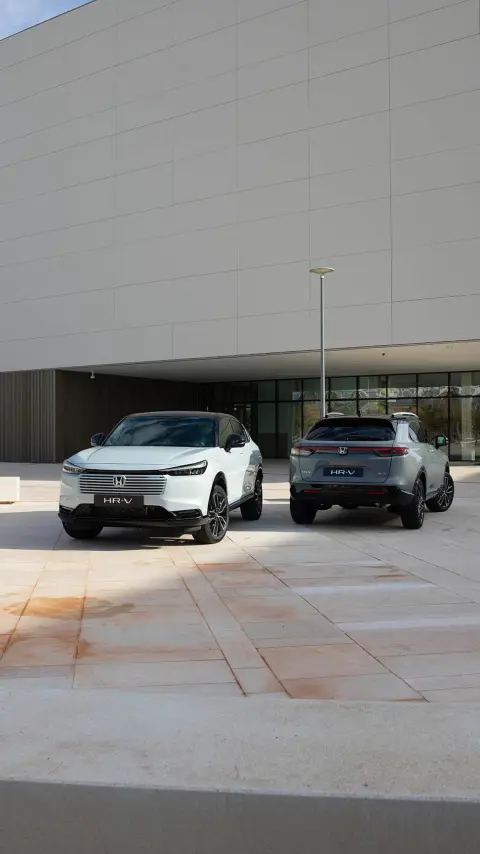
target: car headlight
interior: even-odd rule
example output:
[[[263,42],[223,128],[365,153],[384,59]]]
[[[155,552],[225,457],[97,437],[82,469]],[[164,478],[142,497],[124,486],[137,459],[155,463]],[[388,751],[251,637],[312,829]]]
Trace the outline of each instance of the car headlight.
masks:
[[[208,461],[201,461],[201,462],[179,467],[175,467],[164,471],[161,473],[171,476],[187,476],[200,475],[204,474],[206,470],[208,465]]]
[[[78,475],[85,471],[81,468],[68,461],[64,462],[62,470],[64,474],[73,475]]]

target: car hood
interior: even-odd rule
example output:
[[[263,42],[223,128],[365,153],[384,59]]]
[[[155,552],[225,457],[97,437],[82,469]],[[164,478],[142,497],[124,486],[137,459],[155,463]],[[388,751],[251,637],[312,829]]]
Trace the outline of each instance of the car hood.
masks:
[[[155,447],[122,447],[97,447],[84,450],[70,457],[69,460],[76,465],[88,468],[122,469],[163,468],[208,460],[214,448]]]

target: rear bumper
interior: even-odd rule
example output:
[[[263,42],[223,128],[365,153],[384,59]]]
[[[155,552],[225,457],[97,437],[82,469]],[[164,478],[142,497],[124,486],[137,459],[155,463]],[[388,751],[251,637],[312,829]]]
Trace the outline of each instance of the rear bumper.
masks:
[[[319,505],[327,504],[331,505],[354,504],[360,506],[373,507],[393,505],[402,506],[408,505],[413,499],[413,493],[397,487],[374,484],[324,484],[294,483],[290,490],[291,497],[295,500],[307,501]]]
[[[157,528],[172,530],[186,533],[197,530],[208,522],[208,518],[203,517],[199,510],[188,510],[171,512],[162,507],[154,505],[147,505],[140,510],[133,511],[128,509],[122,510],[113,507],[112,511],[86,503],[78,505],[74,510],[61,505],[59,509],[59,517],[63,522],[96,523],[104,527]]]

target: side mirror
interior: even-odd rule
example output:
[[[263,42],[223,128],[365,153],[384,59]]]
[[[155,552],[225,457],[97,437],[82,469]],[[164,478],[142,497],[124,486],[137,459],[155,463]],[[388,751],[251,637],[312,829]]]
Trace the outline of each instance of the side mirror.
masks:
[[[90,440],[91,447],[95,447],[103,445],[103,444],[105,440],[105,435],[102,433],[95,433],[91,438],[91,442]]]
[[[246,443],[244,437],[238,434],[232,434],[226,439],[225,449],[226,453],[230,452],[234,448],[239,448],[244,447]]]
[[[449,442],[447,437],[443,435],[439,435],[435,437],[434,443],[436,448],[439,449],[448,446]]]

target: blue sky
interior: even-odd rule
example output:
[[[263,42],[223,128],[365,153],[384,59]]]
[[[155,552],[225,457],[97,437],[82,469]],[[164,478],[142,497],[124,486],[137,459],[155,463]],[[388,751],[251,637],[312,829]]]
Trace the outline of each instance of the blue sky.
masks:
[[[59,14],[81,5],[90,0],[0,0],[0,39]]]

